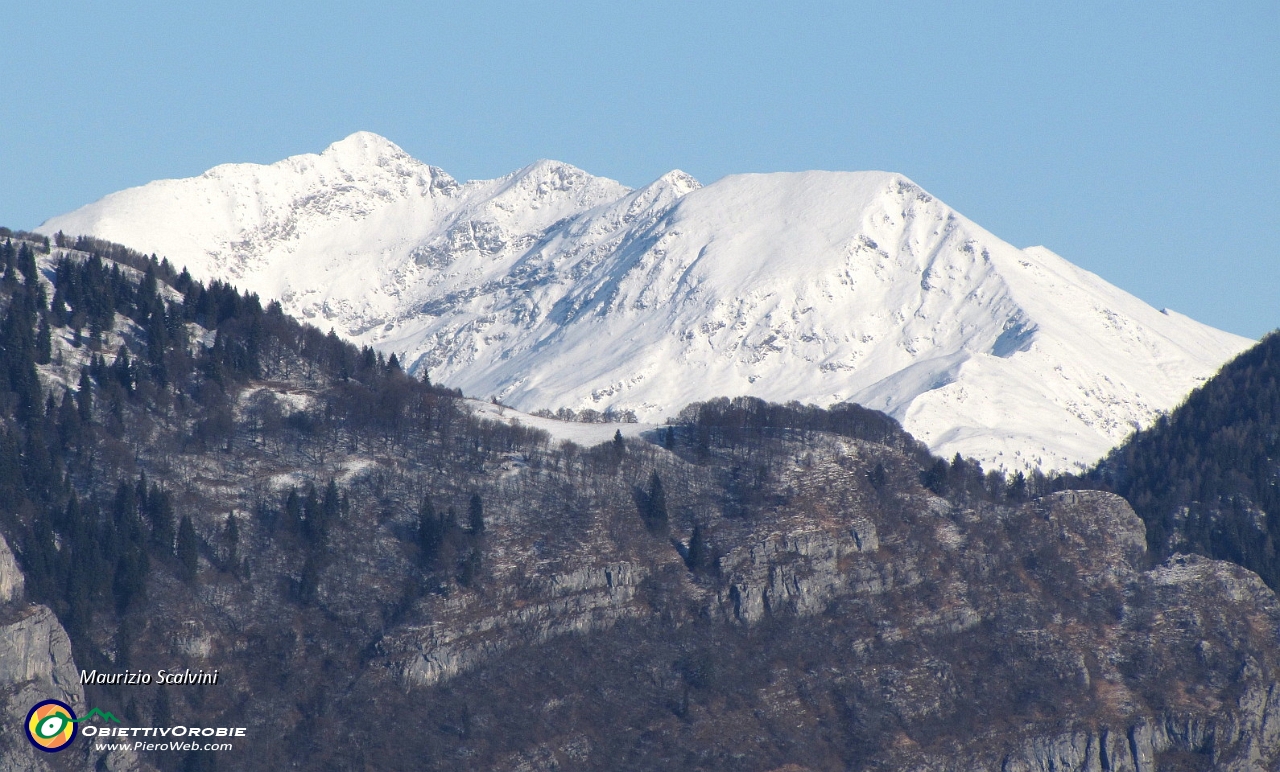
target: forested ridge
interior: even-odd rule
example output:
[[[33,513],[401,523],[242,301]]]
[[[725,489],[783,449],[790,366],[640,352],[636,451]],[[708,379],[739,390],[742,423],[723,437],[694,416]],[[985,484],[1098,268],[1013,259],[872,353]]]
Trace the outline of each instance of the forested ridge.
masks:
[[[1273,589],[1280,588],[1280,418],[1280,333],[1273,332],[1239,357],[1225,365],[1217,375],[1190,395],[1184,404],[1149,429],[1139,432],[1102,462],[1087,478],[1116,491],[1129,500],[1146,524],[1150,549],[1158,560],[1173,552],[1192,552],[1237,563],[1258,573]]]
[[[369,348],[362,350],[286,318],[275,303],[263,308],[257,298],[218,282],[205,286],[163,262],[84,237],[54,263],[51,299],[40,281],[32,242],[7,240],[0,247],[7,304],[0,328],[0,356],[8,387],[0,397],[11,418],[0,437],[0,494],[15,505],[4,510],[6,532],[14,536],[34,599],[53,605],[77,643],[84,642],[92,608],[112,608],[124,616],[142,589],[153,561],[189,574],[196,547],[188,518],[177,523],[169,492],[132,469],[137,451],[128,445],[162,420],[179,429],[179,443],[200,449],[219,447],[230,453],[234,424],[231,401],[237,386],[303,360],[312,378],[340,383],[329,395],[324,417],[335,425],[394,432],[402,420],[458,421],[454,393],[415,381]],[[54,364],[74,379],[43,389],[36,366]],[[288,425],[282,416],[266,416],[282,433],[322,431],[301,416]],[[103,342],[117,328],[117,317],[134,324],[114,351]],[[53,363],[51,336],[66,332],[72,344]],[[314,525],[322,508],[309,502],[298,518]],[[193,334],[209,335],[212,345],[193,343]],[[92,660],[92,649],[78,652]],[[80,367],[66,365],[75,356]]]

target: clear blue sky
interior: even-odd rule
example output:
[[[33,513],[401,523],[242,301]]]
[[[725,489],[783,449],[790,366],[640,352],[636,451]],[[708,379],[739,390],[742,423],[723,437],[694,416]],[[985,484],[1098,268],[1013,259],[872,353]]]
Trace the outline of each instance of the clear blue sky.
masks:
[[[259,2],[28,2],[6,7],[0,43],[0,224],[24,229],[116,190],[158,178],[195,175],[223,161],[269,162],[322,147],[358,129],[374,130],[461,179],[493,177],[547,156],[635,186],[678,167],[707,182],[738,171],[885,169],[902,173],[1014,245],[1045,245],[1149,302],[1253,338],[1280,325],[1280,2],[1170,3],[883,2],[401,3]]]

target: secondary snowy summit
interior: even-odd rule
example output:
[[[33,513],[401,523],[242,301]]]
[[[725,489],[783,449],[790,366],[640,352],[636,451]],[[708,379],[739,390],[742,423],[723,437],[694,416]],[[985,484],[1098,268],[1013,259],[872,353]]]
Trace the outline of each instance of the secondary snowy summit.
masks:
[[[939,454],[964,453],[996,466],[1062,468],[1094,461],[1136,428],[1147,425],[1252,342],[1148,305],[1041,247],[1017,249],[982,229],[898,174],[811,172],[729,176],[705,187],[677,170],[636,191],[560,162],[540,161],[497,180],[458,182],[441,170],[419,162],[383,137],[361,131],[314,155],[296,156],[271,165],[230,164],[189,179],[159,181],[120,192],[41,225],[41,233],[90,234],[168,257],[200,278],[219,278],[281,302],[287,312],[404,359],[411,369],[472,395],[497,398],[517,408],[631,409],[644,420],[661,420],[691,401],[742,394],[823,404],[849,400],[886,411]]]

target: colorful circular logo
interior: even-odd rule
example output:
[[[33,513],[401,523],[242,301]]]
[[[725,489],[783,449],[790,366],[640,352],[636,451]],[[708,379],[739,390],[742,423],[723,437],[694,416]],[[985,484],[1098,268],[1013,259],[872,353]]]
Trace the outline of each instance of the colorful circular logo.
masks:
[[[60,701],[49,699],[36,704],[28,714],[25,726],[27,737],[36,748],[46,752],[56,752],[64,749],[73,741],[77,733],[76,716],[70,706]]]

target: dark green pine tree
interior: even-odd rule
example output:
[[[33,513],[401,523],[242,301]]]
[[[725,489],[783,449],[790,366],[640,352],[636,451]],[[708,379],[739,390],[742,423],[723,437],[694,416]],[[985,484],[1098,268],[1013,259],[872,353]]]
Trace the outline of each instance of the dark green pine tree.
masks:
[[[40,319],[35,342],[35,360],[37,364],[49,364],[52,360],[52,342],[51,331],[46,317],[43,314]]]
[[[135,376],[134,369],[131,363],[127,346],[122,344],[119,349],[115,361],[112,366],[112,373],[123,389],[126,394],[132,393],[135,385]]]
[[[330,479],[326,487],[322,498],[318,499],[314,489],[310,488],[303,506],[306,514],[304,532],[312,549],[324,549],[327,545],[328,535],[341,510],[341,499],[335,480]]]
[[[927,471],[922,474],[922,485],[939,496],[945,496],[948,492],[948,479],[950,468],[947,462],[942,459],[938,459]]]
[[[151,544],[165,556],[173,556],[175,536],[173,518],[173,510],[169,494],[161,490],[157,486],[153,486],[147,495],[145,508],[146,516],[151,528]]]
[[[686,561],[688,568],[695,573],[702,573],[711,567],[711,551],[704,532],[701,525],[695,524],[689,543]]]
[[[665,535],[668,530],[668,514],[664,488],[660,477],[655,470],[651,475],[648,490],[643,494],[642,499],[641,515],[647,529],[657,535]]]
[[[92,384],[88,369],[82,368],[77,391],[77,406],[80,419],[82,424],[87,424],[92,421],[93,413],[93,397]]]
[[[3,277],[0,283],[7,288],[15,287],[18,283],[18,276],[16,266],[11,262],[6,262]]]
[[[181,520],[177,536],[177,555],[181,578],[188,583],[194,583],[198,574],[199,552],[199,546],[198,537],[189,516],[184,515]]]
[[[302,503],[303,517],[303,532],[307,539],[309,544],[315,544],[321,541],[322,530],[323,526],[319,500],[314,485],[308,485],[307,491]]]
[[[78,413],[74,395],[69,388],[65,388],[57,414],[57,424],[59,439],[65,450],[79,442],[81,434],[81,421]]]
[[[1028,492],[1026,478],[1022,470],[1018,470],[1013,475],[1009,477],[1006,486],[1006,495],[1009,500],[1015,502],[1021,502],[1026,500]]]
[[[57,288],[50,306],[50,314],[52,318],[53,325],[57,327],[63,327],[67,325],[70,315],[66,305],[65,299],[60,288]]]
[[[295,487],[290,487],[285,502],[285,520],[287,528],[295,533],[302,531],[304,524],[303,502]]]
[[[18,254],[18,268],[28,288],[35,288],[39,283],[38,268],[35,257],[34,251],[29,244],[23,243],[20,248]]]
[[[117,612],[124,613],[141,595],[145,587],[146,578],[149,568],[146,553],[141,545],[129,540],[122,547],[122,553],[118,559],[112,588],[115,596]]]
[[[457,577],[458,583],[464,587],[471,587],[478,581],[482,566],[482,559],[481,552],[479,547],[473,547],[470,551],[460,567]]]
[[[483,534],[485,530],[485,524],[483,510],[483,503],[479,493],[472,493],[469,501],[468,520],[469,528],[472,534],[477,535]]]
[[[316,551],[310,551],[305,559],[298,584],[298,597],[303,605],[313,605],[317,599],[320,576],[320,567]]]
[[[321,508],[326,527],[329,527],[337,518],[341,510],[341,500],[339,491],[335,480],[331,478],[326,487],[322,502]]]

